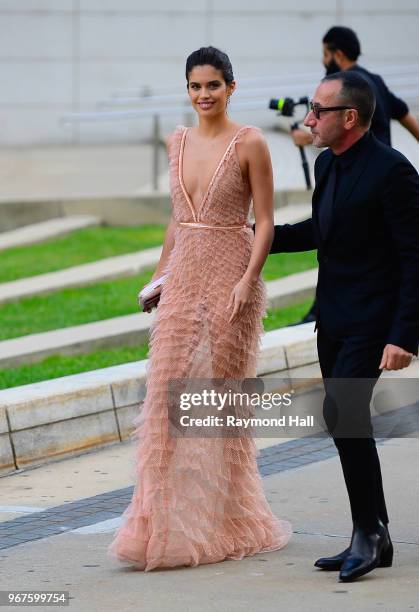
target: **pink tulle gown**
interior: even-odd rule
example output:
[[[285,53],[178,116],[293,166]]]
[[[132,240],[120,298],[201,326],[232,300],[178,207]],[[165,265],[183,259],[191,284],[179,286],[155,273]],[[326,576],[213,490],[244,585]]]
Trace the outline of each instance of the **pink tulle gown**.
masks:
[[[167,384],[169,379],[178,378],[211,377],[237,379],[256,376],[256,362],[263,328],[262,318],[266,313],[266,289],[261,277],[255,290],[251,310],[233,324],[227,323],[231,313],[226,308],[231,291],[245,272],[250,258],[254,234],[246,225],[251,199],[250,185],[242,177],[235,145],[252,126],[242,126],[236,133],[218,164],[199,209],[195,210],[182,179],[182,156],[188,128],[177,126],[169,152],[170,186],[174,219],[178,222],[174,244],[166,270],[168,276],[151,330],[146,396],[139,415],[132,421],[135,428],[132,436],[137,442],[134,464],[136,482],[132,499],[122,517],[122,523],[108,549],[108,558],[129,563],[142,570],[213,563],[279,549],[286,545],[291,535],[291,525],[273,515],[264,494],[256,460],[258,452],[252,437],[172,438],[168,431]]]

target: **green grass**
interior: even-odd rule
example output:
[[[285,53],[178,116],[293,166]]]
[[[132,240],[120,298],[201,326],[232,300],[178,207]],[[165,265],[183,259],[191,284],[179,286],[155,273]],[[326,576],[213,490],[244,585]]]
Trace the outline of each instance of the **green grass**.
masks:
[[[54,271],[99,260],[105,258],[129,253],[161,245],[163,241],[166,229],[164,225],[143,225],[145,226],[113,227],[95,227],[75,231],[65,236],[24,247],[17,247],[1,251],[0,283],[6,282]],[[315,251],[307,253],[300,253],[273,255],[269,256],[264,267],[264,280],[271,280],[287,274],[304,270],[317,265]]]
[[[61,237],[48,240],[41,243],[23,247],[16,247],[1,251],[0,282],[6,282],[62,269],[95,261],[104,258],[125,254],[157,246],[163,243],[166,229],[165,225],[146,225],[142,226],[116,227],[103,226],[82,229]]]
[[[87,354],[82,354],[74,356],[63,356],[57,355],[51,356],[38,363],[26,365],[0,371],[0,389],[4,389],[83,372],[139,360],[147,358],[148,350],[148,343],[133,347],[123,347],[111,349],[103,349]],[[264,320],[264,327],[266,331],[285,326],[298,321],[308,310],[311,304],[311,299],[309,301],[282,309],[268,310],[267,316]]]
[[[137,347],[120,347],[112,349],[102,349],[88,354],[72,355],[67,356],[63,355],[52,355],[37,363],[20,366],[4,370],[0,372],[0,389],[4,389],[8,388],[79,373],[144,359],[147,357],[148,349],[148,344],[142,344]]]
[[[280,309],[267,309],[267,316],[264,320],[264,327],[265,331],[269,331],[290,325],[301,320],[303,317],[309,310],[313,302],[311,299],[298,304]]]
[[[269,255],[263,268],[263,277],[265,281],[273,280],[292,274],[304,271],[309,269],[316,268],[318,264],[317,260],[316,251],[310,251],[308,252],[303,252],[280,254]]]
[[[14,302],[6,303],[0,306],[0,340],[53,330],[138,312],[137,295],[142,286],[148,282],[152,275],[152,269],[135,276],[109,281],[90,286],[66,289],[49,294],[30,297]]]
[[[153,270],[149,269],[135,276],[118,279],[81,287],[65,289],[48,294],[34,296],[0,305],[0,340],[19,337],[33,333],[38,333],[106,319],[138,312],[137,295],[142,286],[150,280]],[[273,255],[268,258],[263,273],[264,279],[269,280],[314,267],[316,262],[314,254],[311,252],[282,255]]]

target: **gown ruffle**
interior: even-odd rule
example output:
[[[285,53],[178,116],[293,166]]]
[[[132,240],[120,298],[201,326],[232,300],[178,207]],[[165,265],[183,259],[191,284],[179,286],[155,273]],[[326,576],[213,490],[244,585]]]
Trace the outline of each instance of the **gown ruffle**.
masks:
[[[246,270],[251,253],[254,235],[250,228],[233,230],[193,228],[177,225],[175,242],[165,271],[168,275],[150,332],[149,357],[146,368],[146,396],[139,413],[133,421],[134,429],[131,437],[136,443],[132,475],[135,482],[133,495],[107,553],[110,559],[127,562],[142,570],[213,563],[226,559],[235,559],[284,547],[291,537],[292,529],[288,521],[278,519],[272,512],[266,499],[257,465],[258,451],[252,437],[173,437],[170,433],[168,409],[168,381],[177,378],[208,378],[241,379],[256,376],[256,365],[263,333],[262,317],[266,315],[266,287],[260,277],[254,291],[250,310],[233,324],[228,323],[230,312],[226,308],[231,291]],[[169,168],[173,215],[176,220],[226,226],[246,224],[251,200],[250,186],[242,177],[235,145],[251,126],[243,126],[230,144],[218,166],[199,211],[194,210],[183,185],[181,175],[182,145],[186,135],[184,126],[178,126],[174,133],[169,154]]]

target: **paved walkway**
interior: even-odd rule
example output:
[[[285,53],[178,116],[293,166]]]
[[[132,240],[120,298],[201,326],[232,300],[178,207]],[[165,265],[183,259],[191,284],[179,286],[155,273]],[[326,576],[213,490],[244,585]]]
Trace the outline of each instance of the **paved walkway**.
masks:
[[[111,196],[134,195],[150,180],[152,164],[152,151],[150,145],[110,145],[102,146],[30,147],[11,149],[0,149],[0,179],[2,183],[1,201],[30,201],[35,198],[49,200],[65,198],[76,198],[94,196]],[[165,157],[162,151],[162,164]],[[162,165],[162,172],[167,166]]]
[[[2,186],[0,201],[21,201],[37,199],[44,199],[48,200],[94,196],[130,196],[151,191],[152,161],[152,148],[148,145],[111,146],[53,147],[15,149],[0,149],[0,178]],[[300,189],[305,187],[299,152],[288,134],[279,131],[271,132],[264,131],[270,149],[274,172],[275,189],[288,190]],[[419,169],[419,152],[416,141],[396,121],[392,125],[393,146],[403,152]],[[162,147],[161,156],[161,168],[160,189],[167,192],[168,185],[166,153]],[[306,150],[311,170],[318,150],[308,146]]]
[[[0,149],[0,178],[2,185],[1,201],[25,201],[33,198],[51,200],[59,198],[70,198],[112,196],[132,196],[152,191],[152,147],[146,144],[138,145],[83,146],[77,147],[51,147],[16,149]],[[264,132],[271,150],[277,188],[283,190],[305,188],[305,183],[299,153],[288,134],[277,132]],[[159,181],[160,191],[169,192],[166,152],[162,146],[160,158],[161,175]],[[312,169],[317,152],[310,148],[307,152]]]
[[[9,548],[21,543],[33,541],[68,531],[83,528],[82,533],[102,532],[111,530],[120,524],[120,515],[128,504],[133,492],[133,486],[123,488],[55,506],[45,510],[34,511],[24,516],[0,522],[0,550]],[[261,476],[268,476],[328,459],[336,455],[336,450],[331,438],[323,434],[315,436],[286,440],[261,448],[258,460],[258,468]],[[402,408],[402,418],[399,410],[373,417],[373,426],[378,436],[380,431],[391,432],[392,438],[396,429],[398,437],[407,436],[415,432],[419,425],[418,413],[419,403],[409,408]],[[378,439],[378,444],[382,443],[384,439]],[[415,434],[419,435],[419,429]]]
[[[377,570],[352,585],[337,583],[337,573],[325,573],[314,569],[313,562],[318,556],[337,553],[348,545],[350,531],[347,497],[335,451],[325,438],[320,448],[307,439],[306,451],[301,441],[285,441],[269,446],[257,443],[262,447],[259,464],[276,455],[277,467],[262,479],[268,499],[278,517],[291,520],[295,534],[286,549],[243,559],[202,566],[144,573],[107,559],[106,552],[123,510],[129,500],[134,474],[132,444],[119,444],[98,452],[28,470],[0,480],[8,504],[21,512],[7,513],[7,505],[0,508],[8,520],[0,526],[8,530],[14,523],[16,540],[1,551],[0,589],[40,589],[69,590],[71,604],[78,612],[146,610],[152,612],[214,611],[221,608],[229,612],[259,609],[275,612],[280,608],[292,612],[374,610],[392,611],[418,610],[419,529],[414,510],[419,504],[417,481],[419,454],[417,439],[389,439],[379,446],[391,521],[391,533],[395,548],[394,567]],[[46,509],[38,514],[35,534],[34,514],[24,512],[24,507]],[[30,534],[39,536],[37,540],[25,539]],[[57,526],[65,527],[57,536]],[[28,534],[24,535],[25,522]]]

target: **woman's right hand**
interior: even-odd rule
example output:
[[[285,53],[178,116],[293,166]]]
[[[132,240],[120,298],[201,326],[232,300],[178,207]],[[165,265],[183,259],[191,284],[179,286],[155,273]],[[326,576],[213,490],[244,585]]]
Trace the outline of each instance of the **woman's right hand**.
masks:
[[[145,288],[146,288],[154,281],[164,276],[160,273],[154,273],[149,283],[148,283],[142,288],[138,294],[138,304],[143,307],[143,312],[151,312],[153,308],[157,306],[162,288],[163,284],[159,284],[150,291],[147,292],[146,295],[141,295]]]
[[[161,292],[161,286],[155,288],[152,292],[147,295],[146,299],[141,298],[139,293],[138,297],[138,301],[139,305],[143,307],[143,311],[148,313],[151,312],[154,307],[157,307],[157,303],[153,303],[160,294]]]
[[[234,323],[242,316],[248,312],[252,304],[254,291],[257,285],[255,282],[251,283],[244,278],[242,278],[231,291],[230,298],[227,306],[227,310],[232,311],[228,323]]]

